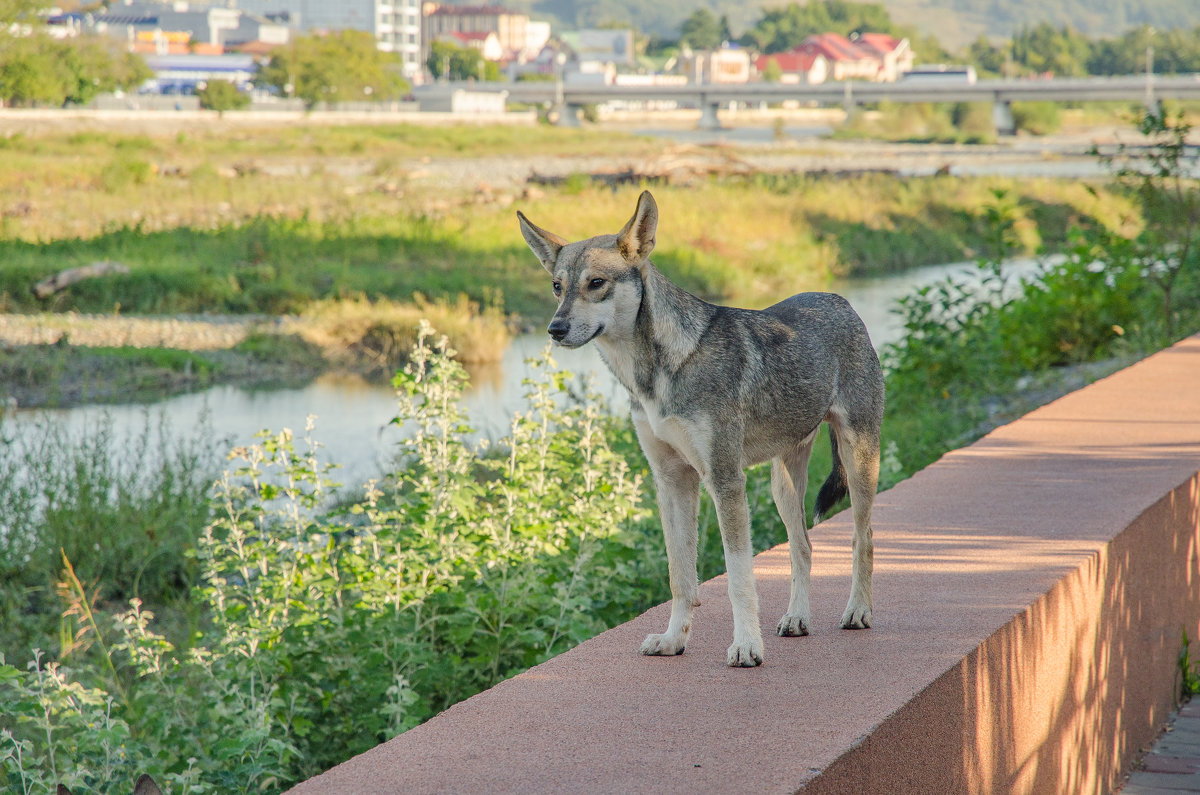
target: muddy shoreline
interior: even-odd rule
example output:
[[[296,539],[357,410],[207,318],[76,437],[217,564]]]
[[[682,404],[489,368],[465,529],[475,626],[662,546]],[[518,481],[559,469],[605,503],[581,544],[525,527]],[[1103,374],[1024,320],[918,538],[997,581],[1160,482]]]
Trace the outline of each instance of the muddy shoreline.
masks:
[[[157,401],[165,397],[222,384],[269,387],[302,386],[324,372],[345,370],[385,382],[391,373],[384,366],[337,351],[320,349],[297,336],[299,321],[293,318],[214,316],[160,318],[68,314],[0,315],[0,409],[66,407],[83,405]]]

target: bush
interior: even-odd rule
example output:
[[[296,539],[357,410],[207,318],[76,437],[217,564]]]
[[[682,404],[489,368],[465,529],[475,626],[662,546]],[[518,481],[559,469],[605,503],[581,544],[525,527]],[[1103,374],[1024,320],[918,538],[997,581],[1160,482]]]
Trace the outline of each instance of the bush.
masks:
[[[1016,129],[1020,131],[1025,131],[1035,135],[1046,135],[1057,131],[1061,124],[1058,107],[1054,102],[1013,102],[1010,107]]]
[[[233,83],[223,80],[214,79],[207,81],[205,87],[197,92],[201,108],[220,112],[245,109],[252,103],[250,95],[239,90]]]
[[[95,642],[73,680],[62,668],[63,687],[86,691],[92,708],[78,720],[95,721],[96,704],[104,703],[132,760],[128,766],[182,791],[279,790],[415,725],[444,707],[582,641],[662,597],[644,587],[648,567],[659,573],[661,556],[647,555],[640,477],[607,441],[617,423],[592,401],[582,408],[568,401],[569,373],[555,371],[548,354],[536,363],[541,375],[529,383],[531,411],[513,418],[510,436],[493,445],[469,445],[472,431],[458,407],[467,378],[444,337],[434,346],[425,323],[406,369],[395,378],[401,398],[396,422],[410,430],[397,452],[397,473],[368,486],[364,497],[331,509],[331,468],[318,465],[315,441],[298,445],[290,431],[261,434],[258,442],[233,451],[238,468],[219,479],[213,497],[214,516],[195,547],[203,582],[195,595],[212,622],[192,649],[180,650],[151,628],[151,616],[138,602],[107,623],[77,578],[69,579],[78,664],[87,640]],[[68,720],[54,710],[40,659],[28,674],[0,668],[0,699],[15,709],[2,720],[0,787],[68,778],[99,791],[116,791],[128,777],[109,786],[104,748],[80,751],[68,733],[46,733],[42,725]]]

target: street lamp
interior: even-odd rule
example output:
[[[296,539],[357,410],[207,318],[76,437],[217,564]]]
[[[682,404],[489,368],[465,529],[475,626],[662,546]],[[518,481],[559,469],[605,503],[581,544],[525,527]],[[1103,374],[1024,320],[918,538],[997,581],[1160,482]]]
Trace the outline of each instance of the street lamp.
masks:
[[[555,54],[554,59],[555,85],[555,106],[561,109],[564,102],[564,77],[563,73],[565,64],[567,60],[566,54],[560,51]]]

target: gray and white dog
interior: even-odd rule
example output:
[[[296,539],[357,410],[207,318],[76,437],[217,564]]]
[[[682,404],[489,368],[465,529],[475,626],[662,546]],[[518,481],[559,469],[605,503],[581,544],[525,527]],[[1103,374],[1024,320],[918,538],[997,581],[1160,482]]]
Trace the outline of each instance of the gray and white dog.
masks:
[[[630,393],[633,422],[655,478],[668,558],[673,607],[666,632],[647,636],[640,650],[645,655],[681,655],[688,640],[698,596],[697,558],[699,486],[703,482],[715,502],[723,544],[734,622],[734,637],[726,658],[730,666],[752,667],[763,662],[744,467],[772,460],[772,494],[788,533],[791,567],[789,608],[776,627],[780,636],[805,636],[811,626],[809,595],[811,552],[803,507],[809,457],[821,421],[827,421],[834,450],[834,469],[817,496],[817,520],[849,490],[854,518],[851,597],[841,619],[842,628],[859,629],[871,626],[873,546],[870,516],[877,485],[884,389],[880,364],[861,319],[843,298],[829,293],[802,293],[761,311],[710,305],[673,284],[647,259],[654,246],[659,211],[649,191],[640,194],[635,214],[619,233],[570,243],[517,213],[526,242],[550,275],[559,306],[547,331],[558,344],[573,349],[595,340],[604,361]]]

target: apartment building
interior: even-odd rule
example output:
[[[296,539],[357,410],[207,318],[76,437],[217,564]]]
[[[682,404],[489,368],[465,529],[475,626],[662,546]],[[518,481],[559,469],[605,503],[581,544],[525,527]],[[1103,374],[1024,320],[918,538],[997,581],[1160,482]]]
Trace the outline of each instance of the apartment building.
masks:
[[[401,59],[404,77],[414,83],[420,81],[423,64],[421,37],[421,13],[420,0],[394,0],[387,2],[380,0],[237,0],[237,8],[262,15],[286,14],[301,31],[311,32],[350,29],[366,31],[374,36],[381,51],[398,53]]]

